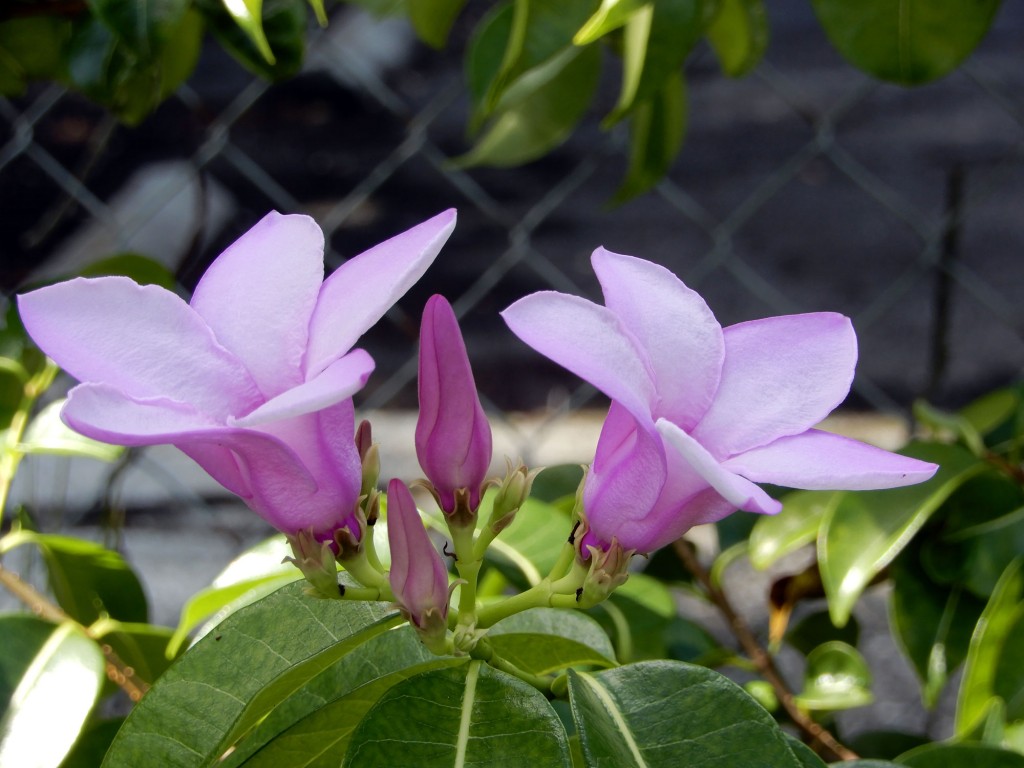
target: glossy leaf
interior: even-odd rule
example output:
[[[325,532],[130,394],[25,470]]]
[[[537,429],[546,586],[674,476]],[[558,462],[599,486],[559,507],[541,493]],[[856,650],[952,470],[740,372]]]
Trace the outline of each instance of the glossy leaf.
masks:
[[[859,652],[853,647],[840,641],[829,641],[808,653],[802,692],[794,698],[798,705],[809,710],[822,711],[843,710],[867,705],[874,699],[870,691],[871,677],[867,664]]]
[[[1002,0],[903,0],[897,3],[886,0],[862,0],[853,3],[842,0],[811,0],[815,11],[832,44],[855,66],[881,79],[908,85],[920,84],[943,76],[958,66],[975,48],[987,32]]]
[[[720,0],[717,13],[706,28],[706,36],[717,56],[724,73],[732,77],[740,77],[751,71],[762,59],[768,43],[768,24],[762,0]]]
[[[893,590],[891,605],[891,625],[895,636],[910,660],[922,684],[922,697],[926,707],[933,708],[948,678],[964,660],[967,654],[972,631],[984,607],[983,603],[959,585],[941,586],[930,579],[918,561],[919,548],[910,547],[892,564]]]
[[[543,694],[525,683],[476,660],[453,667],[429,671],[409,678],[390,688],[361,721],[345,754],[342,766],[395,765],[414,765],[424,768],[436,766],[501,766],[518,765],[571,766],[568,740],[561,722]]]
[[[608,33],[625,25],[650,2],[643,0],[601,0],[601,4],[597,10],[576,33],[573,39],[573,43],[580,46],[593,43]]]
[[[22,677],[55,629],[53,624],[29,614],[1,614],[0,619],[0,637],[4,638],[3,651],[0,655],[0,719],[3,718],[9,706],[11,697]]]
[[[247,722],[245,730],[238,729],[230,740],[234,742],[232,752],[223,762],[223,768],[291,765],[301,753],[307,755],[311,766],[323,761],[325,765],[337,766],[348,745],[349,739],[365,713],[396,683],[420,672],[466,662],[466,658],[438,657],[428,652],[407,624],[395,630],[377,634],[348,652],[297,688],[257,723]]]
[[[702,33],[701,3],[697,0],[660,0],[646,4],[630,18],[623,33],[623,76],[618,104],[602,125],[607,127],[624,117],[636,106],[650,102],[660,96],[664,98],[670,82],[680,78],[683,64]]]
[[[1024,755],[985,745],[975,744],[927,744],[898,757],[898,764],[914,768],[972,768],[1024,768]]]
[[[72,537],[21,530],[4,537],[4,548],[9,549],[30,543],[39,549],[46,565],[50,588],[60,606],[71,618],[87,626],[102,617],[108,616],[119,621],[134,622],[147,622],[148,610],[145,595],[137,576],[121,555],[96,543]]]
[[[213,581],[211,586],[193,595],[182,608],[178,625],[168,647],[168,653],[173,654],[182,646],[190,632],[207,619],[206,631],[234,612],[277,590],[286,584],[301,579],[301,574],[293,564],[281,561],[292,553],[283,536],[277,535],[263,541],[243,553],[229,564]]]
[[[662,91],[633,108],[630,126],[630,144],[629,165],[626,177],[612,199],[612,204],[621,204],[648,191],[665,176],[681,149],[687,122],[687,109],[685,83],[680,73],[674,73],[666,78]]]
[[[406,9],[413,27],[420,39],[435,48],[443,48],[447,41],[451,27],[465,4],[466,0],[406,0]]]
[[[296,582],[230,616],[169,668],[132,712],[107,755],[103,768],[131,768],[146,764],[197,766],[210,764],[225,751],[229,734],[246,730],[244,723],[255,723],[277,704],[340,656],[383,631],[395,621],[395,614],[382,604],[316,599],[303,594],[304,585]],[[251,702],[258,697],[269,709],[259,713]]]
[[[31,421],[17,449],[26,454],[51,454],[91,458],[112,463],[124,453],[124,447],[102,443],[79,434],[65,425],[59,416],[66,399],[60,399],[45,406]]]
[[[88,0],[88,4],[93,12],[133,54],[144,60],[152,60],[169,40],[180,23],[189,5],[187,0]]]
[[[784,509],[776,515],[759,515],[751,532],[749,556],[754,567],[764,570],[780,559],[815,540],[821,523],[829,509],[838,503],[840,495],[830,491],[797,491],[786,494],[782,499]]]
[[[737,685],[707,668],[672,661],[656,661],[634,664],[594,674],[569,671],[569,689],[572,711],[587,766],[638,766],[650,768],[705,764],[754,768],[799,768],[804,764],[789,747],[787,739],[770,715]]]
[[[307,11],[305,0],[262,0],[262,35],[267,45],[256,41],[255,32],[256,16],[244,29],[227,10],[221,0],[196,0],[196,6],[203,16],[210,30],[218,40],[242,65],[259,75],[274,80],[291,76],[298,72],[304,55]],[[232,0],[238,10],[251,4],[253,0]],[[268,48],[271,53],[270,58],[266,55]]]
[[[25,767],[36,766],[57,766],[71,749],[98,698],[105,676],[105,663],[99,647],[75,623],[67,622],[57,627],[49,636],[25,671],[11,697],[9,705],[0,722],[0,765]]]
[[[606,667],[616,666],[614,650],[607,634],[596,621],[585,614],[550,608],[535,608],[512,616],[497,623],[488,632],[486,639],[496,653],[520,669],[533,674],[546,675],[571,666],[586,665]]]
[[[582,48],[568,47],[548,61],[525,73],[508,88],[495,107],[489,126],[470,152],[452,161],[460,168],[481,165],[508,167],[522,164],[541,157],[563,142],[586,111],[597,84],[601,61],[600,50],[593,45]]]
[[[972,636],[957,701],[955,728],[956,734],[962,736],[972,732],[985,715],[993,698],[1001,699],[1008,707],[1007,717],[1016,720],[1024,720],[1024,678],[1020,663],[1024,655],[1024,558],[1018,558],[1007,568],[983,611]]]
[[[833,621],[838,627],[844,624],[861,592],[881,570],[893,560],[940,505],[965,482],[985,469],[987,465],[957,446],[915,444],[903,452],[907,455],[940,464],[940,470],[926,483],[883,491],[851,492],[843,493],[839,501],[824,518],[818,535],[818,559]]]

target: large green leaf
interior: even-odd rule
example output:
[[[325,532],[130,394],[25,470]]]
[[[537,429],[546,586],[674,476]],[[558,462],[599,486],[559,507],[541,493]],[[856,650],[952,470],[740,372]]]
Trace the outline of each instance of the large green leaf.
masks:
[[[778,560],[815,540],[821,523],[830,508],[839,503],[840,495],[831,491],[797,491],[786,494],[782,499],[784,509],[776,515],[759,515],[752,529],[749,542],[749,556],[752,564],[759,569],[765,569]]]
[[[436,48],[443,48],[447,40],[451,27],[465,4],[466,0],[406,0],[406,8],[411,22],[418,36],[426,43]]]
[[[1024,558],[1019,558],[1008,566],[981,615],[971,640],[957,702],[955,726],[956,734],[963,737],[974,731],[990,709],[993,699],[1002,700],[1006,720],[1024,720],[1024,666],[1021,662],[1024,657]]]
[[[616,665],[614,651],[607,634],[595,620],[581,613],[552,608],[535,608],[512,616],[497,623],[488,631],[487,640],[496,653],[520,669],[533,674],[544,675],[572,666],[587,665],[610,667]]]
[[[641,573],[632,573],[625,584],[616,589],[608,599],[588,612],[599,621],[613,639],[616,650],[616,657],[622,662],[666,657],[667,633],[677,612],[674,599],[668,588],[658,580]]]
[[[922,697],[927,708],[933,708],[948,678],[964,660],[968,650],[971,634],[984,606],[982,602],[958,585],[940,585],[930,580],[918,561],[919,547],[910,547],[892,564],[893,590],[891,605],[891,625],[894,633],[911,662],[922,684]]]
[[[902,453],[941,465],[937,473],[929,482],[895,489],[842,494],[838,504],[831,508],[822,523],[818,538],[818,559],[833,621],[839,627],[845,623],[859,595],[877,574],[896,557],[939,506],[962,484],[988,466],[960,447],[932,444],[915,444]]]
[[[979,768],[1024,768],[1024,755],[981,744],[928,744],[913,750],[897,758],[897,763],[914,768]]]
[[[457,666],[424,672],[401,682],[389,689],[364,717],[353,735],[342,766],[414,766],[420,768],[473,766],[503,768],[507,766],[571,766],[568,740],[560,719],[543,694],[525,683],[477,661]]]
[[[722,768],[799,768],[805,764],[790,749],[784,734],[766,711],[732,681],[708,669],[680,662],[650,661],[593,674],[569,671],[569,688],[573,716],[588,766],[635,766],[643,768],[713,765]]]
[[[626,177],[614,196],[611,203],[619,204],[647,192],[668,172],[682,145],[687,123],[687,109],[685,83],[680,73],[674,73],[666,78],[661,92],[632,108],[629,163]]]
[[[296,582],[230,616],[169,668],[132,712],[107,755],[104,768],[133,768],[140,765],[197,766],[210,764],[226,750],[229,734],[244,732],[277,704],[351,649],[384,631],[395,621],[395,614],[382,604],[315,599],[304,594],[304,585]],[[266,707],[261,713],[251,703],[258,698]]]
[[[570,47],[520,76],[504,93],[497,103],[487,129],[470,151],[453,162],[460,167],[479,165],[508,167],[522,164],[539,158],[563,142],[586,111],[597,84],[601,62],[601,50],[593,45],[581,48]]]
[[[120,40],[133,54],[144,60],[151,60],[157,56],[179,25],[189,5],[188,0],[86,0],[93,12]]]
[[[21,530],[3,538],[3,549],[8,550],[20,545],[31,544],[38,547],[46,564],[50,588],[62,609],[73,619],[86,626],[105,616],[124,622],[147,622],[148,610],[145,595],[137,576],[121,555],[96,543],[72,537]]]
[[[816,14],[832,43],[852,64],[879,78],[903,84],[919,84],[943,76],[958,66],[975,48],[988,31],[1002,0],[857,0],[812,0]]]
[[[767,47],[768,39],[768,25],[762,0],[720,0],[717,12],[707,27],[706,35],[719,60],[724,73],[735,78],[745,75],[760,62]]]
[[[99,647],[74,622],[66,622],[51,633],[21,677],[0,723],[0,766],[58,766],[72,747],[99,695],[105,676],[105,663]]]
[[[0,94],[11,96],[21,95],[30,81],[37,79],[58,79],[62,70],[61,52],[70,36],[71,26],[69,20],[48,16],[36,16],[26,18],[10,19],[0,23]]]
[[[0,637],[3,637],[3,651],[0,655],[0,719],[4,716],[9,706],[11,698],[25,672],[55,629],[53,624],[28,614],[2,614],[0,618]]]
[[[247,723],[244,732],[239,727],[230,740],[234,742],[234,750],[223,763],[223,768],[292,765],[298,754],[307,754],[312,767],[321,758],[329,765],[337,766],[352,734],[364,715],[383,694],[399,681],[428,670],[465,662],[466,658],[438,657],[428,652],[411,629],[406,627],[376,635],[342,656],[303,684],[279,703],[258,723]]]

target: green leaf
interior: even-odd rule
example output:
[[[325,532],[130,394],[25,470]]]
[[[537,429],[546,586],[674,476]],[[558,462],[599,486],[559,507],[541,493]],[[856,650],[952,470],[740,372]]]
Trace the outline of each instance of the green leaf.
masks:
[[[601,62],[600,50],[593,45],[581,48],[568,47],[559,54],[523,74],[506,90],[496,106],[488,128],[473,148],[466,154],[452,161],[457,168],[484,165],[499,167],[516,166],[539,158],[563,142],[586,111],[597,84]]]
[[[541,693],[525,683],[477,661],[427,672],[411,677],[390,688],[361,721],[345,754],[342,766],[376,766],[413,765],[424,768],[467,765],[504,767],[509,765],[572,766],[567,736],[558,716]]]
[[[648,0],[601,0],[601,4],[597,10],[576,33],[573,39],[575,45],[583,46],[594,42],[608,33],[629,23],[634,16],[644,10],[645,6],[650,7]]]
[[[188,0],[87,0],[90,9],[119,39],[131,53],[144,60],[153,60],[161,51],[176,30],[189,6]]]
[[[893,590],[891,604],[891,624],[893,632],[912,664],[922,684],[922,698],[927,708],[933,709],[948,678],[964,660],[968,650],[971,634],[984,606],[982,602],[958,585],[940,585],[930,580],[919,562],[919,549],[911,546],[892,564]]]
[[[275,64],[275,57],[263,28],[262,17],[263,4],[262,0],[222,0],[224,7],[238,26],[242,29],[267,63],[271,65]]]
[[[845,740],[846,745],[864,758],[873,758],[882,765],[890,765],[887,760],[893,759],[899,755],[923,744],[930,743],[928,739],[920,735],[894,731],[869,731],[857,734]]]
[[[243,553],[230,563],[214,580],[211,585],[192,596],[183,606],[177,627],[168,647],[168,653],[175,654],[187,638],[188,634],[202,622],[212,616],[200,636],[205,634],[220,621],[245,606],[272,593],[286,584],[301,579],[301,574],[293,564],[282,562],[283,558],[290,556],[291,550],[283,536],[276,535],[256,545]]]
[[[687,113],[685,82],[678,72],[667,77],[662,92],[632,108],[629,165],[626,177],[612,199],[612,205],[620,204],[650,190],[668,172],[682,145],[686,129]]]
[[[989,393],[972,402],[960,411],[960,415],[982,436],[986,436],[1003,424],[1009,419],[1014,416],[1021,403],[1020,390],[1009,388]]]
[[[666,632],[676,614],[675,602],[669,589],[659,581],[642,573],[632,573],[624,584],[614,591],[609,599],[587,612],[597,619],[613,639],[616,650],[616,658],[623,662],[654,658],[663,658],[666,654]]]
[[[396,683],[420,672],[466,662],[466,658],[438,657],[427,651],[410,627],[406,625],[395,630],[377,634],[348,652],[299,687],[256,724],[249,723],[244,734],[240,729],[232,739],[234,749],[223,763],[223,768],[292,765],[298,754],[309,753],[312,765],[318,764],[314,756],[319,757],[328,765],[337,766],[348,745],[349,739],[365,713]]]
[[[421,40],[435,48],[440,49],[445,46],[451,27],[465,4],[466,0],[406,0],[407,12],[414,29]]]
[[[1007,706],[1008,719],[1024,720],[1024,674],[1020,665],[1024,650],[1024,558],[1019,558],[1008,566],[981,615],[972,636],[957,701],[955,732],[960,737],[972,732],[984,717],[993,698],[1000,698]]]
[[[21,529],[3,539],[5,551],[28,543],[36,546],[43,556],[47,569],[50,588],[59,605],[72,618],[87,627],[102,616],[128,622],[147,622],[148,611],[145,595],[137,576],[121,555],[96,543],[72,537],[53,534],[43,534]]]
[[[123,447],[103,443],[84,436],[67,427],[60,418],[60,412],[66,400],[62,398],[47,405],[31,421],[17,449],[26,454],[51,454],[91,458],[107,462],[114,462],[125,452]]]
[[[972,768],[1024,768],[1024,755],[985,745],[965,744],[927,744],[900,756],[897,760],[899,764],[915,768],[963,768],[968,765]]]
[[[975,455],[981,457],[985,451],[985,446],[982,437],[969,420],[960,414],[947,412],[934,407],[922,399],[914,402],[913,409],[914,419],[926,427],[938,433],[944,433],[962,441],[965,446]]]
[[[125,718],[115,718],[93,721],[87,725],[64,760],[60,764],[60,768],[96,768],[101,762],[116,734]]]
[[[177,283],[174,274],[163,264],[149,257],[135,253],[122,253],[96,261],[83,268],[79,273],[82,277],[123,276],[128,277],[141,285],[156,285],[173,291]]]
[[[707,38],[718,58],[724,73],[732,77],[740,77],[751,71],[762,59],[768,43],[768,26],[765,11],[761,0],[720,0],[718,11],[708,26],[706,32]]]
[[[606,633],[596,621],[585,614],[550,608],[535,608],[514,615],[497,623],[488,632],[486,639],[496,653],[520,669],[536,675],[545,675],[576,665],[591,665],[601,667],[616,666],[614,649]]]
[[[671,620],[663,635],[668,656],[673,659],[709,667],[713,667],[726,663],[734,657],[734,653],[720,644],[715,638],[696,622],[677,616]]]
[[[222,0],[196,0],[196,7],[202,14],[210,30],[222,45],[244,66],[254,73],[272,80],[284,79],[297,73],[301,67],[305,44],[307,11],[304,0],[262,0],[261,16],[262,23],[257,22],[261,15],[254,15],[246,28],[240,25],[224,6]],[[250,8],[261,0],[239,0],[240,7]],[[254,35],[257,23],[260,29],[260,43]]]
[[[877,574],[896,557],[937,508],[962,484],[985,469],[987,465],[957,446],[914,444],[901,453],[938,464],[941,468],[929,482],[895,489],[842,494],[838,504],[830,508],[823,521],[818,535],[818,559],[833,621],[839,627],[845,623],[859,595]]]
[[[825,768],[825,762],[806,745],[798,740],[794,737],[790,736],[788,739],[788,744],[791,750],[798,759],[799,765],[803,768]],[[849,766],[850,762],[843,765]]]
[[[786,494],[782,499],[784,509],[776,515],[760,515],[754,525],[750,539],[750,559],[755,568],[764,570],[780,559],[815,540],[822,521],[842,497],[834,491],[796,491]]]
[[[851,761],[844,761],[840,763],[833,763],[832,766],[841,766],[841,768],[898,768],[899,764],[885,760],[877,759],[858,759]]]
[[[11,697],[25,673],[55,629],[53,624],[28,614],[1,614],[0,619],[0,637],[4,638],[3,651],[0,655],[0,719],[1,721],[10,705]]]
[[[1002,0],[860,0],[854,3],[843,0],[811,0],[820,22],[831,42],[850,63],[878,78],[907,85],[919,84],[941,77],[956,68],[975,48],[987,32]]]
[[[840,641],[830,641],[816,648],[808,655],[802,692],[793,698],[800,707],[816,711],[835,711],[864,706],[872,702],[870,671],[861,654],[853,647]]]
[[[396,619],[385,605],[334,600],[319,600],[303,594],[304,584],[294,583],[232,615],[173,664],[134,709],[115,740],[103,768],[134,768],[141,765],[207,766],[219,758],[226,747],[225,739],[243,723],[256,723],[261,715],[250,703],[268,689],[282,696],[302,685],[304,672],[313,675],[321,671],[328,654],[348,652],[352,646],[378,635]]]
[[[819,646],[834,640],[840,641],[851,646],[856,646],[859,638],[859,626],[855,617],[851,617],[849,621],[842,627],[837,627],[833,624],[827,611],[820,611],[807,615],[795,626],[788,631],[785,636],[786,641],[794,648],[806,656]]]
[[[702,33],[702,7],[699,0],[659,0],[646,4],[630,18],[623,35],[623,81],[617,106],[602,124],[608,127],[627,115],[637,105],[665,96],[670,80],[681,77],[681,67]]]
[[[0,722],[0,766],[57,766],[72,747],[97,699],[105,677],[105,663],[99,647],[73,622],[65,622],[53,631],[33,659],[11,696],[9,705]]]
[[[138,677],[150,684],[156,681],[170,665],[175,657],[168,657],[167,648],[173,632],[169,628],[141,623],[101,622],[93,626],[93,635],[97,640],[110,645],[113,650],[123,662],[134,670]]]
[[[804,764],[790,749],[785,735],[767,712],[732,681],[706,668],[670,661],[648,661],[598,673],[569,672],[569,690],[573,713],[587,765],[648,768],[702,765],[743,768],[799,768]]]
[[[70,21],[52,16],[35,16],[27,18],[10,19],[0,23],[0,95],[17,96],[22,94],[30,81],[41,79],[60,79],[62,72],[62,62],[61,53],[70,38],[71,26]]]

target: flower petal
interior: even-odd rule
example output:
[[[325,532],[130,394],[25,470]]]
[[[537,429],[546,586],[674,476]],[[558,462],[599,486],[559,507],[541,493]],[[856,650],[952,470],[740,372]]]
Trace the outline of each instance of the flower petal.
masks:
[[[695,439],[720,460],[771,443],[779,438],[804,432],[820,421],[845,399],[852,381],[857,355],[856,337],[849,319],[833,312],[773,317],[739,324],[725,328],[726,356],[719,388],[712,406],[692,433]]]
[[[652,372],[637,341],[611,310],[582,298],[557,292],[546,291],[532,294],[515,302],[501,313],[509,328],[525,343],[596,387],[611,399],[619,402],[636,417],[641,425],[651,422],[651,410],[657,398]]]
[[[195,289],[190,305],[211,327],[220,343],[243,361],[266,398],[271,398],[302,381],[302,360],[307,344],[310,321],[323,278],[324,236],[314,220],[307,216],[281,214],[272,211],[231,245],[212,263]]]
[[[346,261],[324,281],[311,320],[308,347],[304,363],[307,378],[315,375],[351,348],[359,337],[379,320],[388,310],[426,271],[454,229],[456,218],[456,210],[450,209]]]
[[[768,445],[745,452],[723,462],[723,466],[755,482],[763,482],[803,489],[863,490],[889,488],[920,483],[931,477],[938,469],[937,465],[900,455],[854,440],[819,430],[809,430],[803,434],[782,438]]]
[[[217,419],[251,410],[262,399],[256,386],[244,365],[220,344],[202,318],[177,296],[157,286],[141,286],[123,276],[89,279],[80,278],[49,286],[18,297],[21,318],[34,341],[63,368],[82,382],[104,382],[134,398],[165,398],[193,405],[199,411]]]
[[[745,511],[774,514],[781,510],[782,504],[771,498],[761,489],[748,480],[723,467],[701,444],[674,424],[664,419],[659,419],[656,425],[658,430],[669,445],[677,450],[692,468],[698,472],[715,491],[738,508]]]
[[[602,286],[606,306],[618,316],[647,352],[660,401],[656,414],[667,418],[686,430],[692,429],[710,406],[720,379],[724,356],[724,343],[722,329],[704,300],[664,267],[650,262],[598,248],[592,256],[592,264]]]
[[[356,349],[333,363],[311,380],[285,391],[241,418],[227,420],[231,426],[251,427],[289,418],[325,408],[351,397],[363,387],[374,368],[374,361],[367,352],[361,349]]]

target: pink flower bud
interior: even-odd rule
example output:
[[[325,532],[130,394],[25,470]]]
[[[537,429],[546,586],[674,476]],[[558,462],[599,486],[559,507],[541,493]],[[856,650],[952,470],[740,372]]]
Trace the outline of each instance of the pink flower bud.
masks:
[[[390,585],[397,601],[421,635],[426,632],[435,637],[439,634],[443,638],[446,626],[449,593],[448,574],[441,557],[430,541],[410,491],[402,481],[393,478],[388,487],[388,534],[391,556]]]
[[[455,510],[456,490],[467,489],[470,509],[474,510],[480,505],[480,489],[491,461],[492,443],[490,427],[479,400],[463,340],[452,308],[442,296],[436,295],[430,298],[425,306],[421,328],[418,389],[420,409],[415,436],[417,457],[426,476],[434,486],[442,509],[449,514]]]

